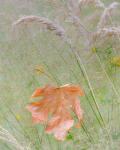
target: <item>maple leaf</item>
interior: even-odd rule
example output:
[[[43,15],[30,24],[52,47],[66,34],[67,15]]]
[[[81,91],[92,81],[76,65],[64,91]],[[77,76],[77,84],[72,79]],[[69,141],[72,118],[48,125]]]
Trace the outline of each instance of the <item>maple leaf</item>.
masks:
[[[70,85],[68,84],[63,86],[58,87],[48,86],[48,85],[43,88],[40,88],[36,89],[32,96],[32,98],[38,97],[41,96],[42,98],[40,101],[36,102],[34,102],[28,105],[27,108],[32,114],[32,119],[34,123],[46,123],[47,125],[45,132],[49,134],[53,133],[56,139],[60,140],[64,140],[66,136],[67,133],[74,124],[74,119],[71,114],[71,111],[73,111],[76,115],[80,124],[83,118],[83,110],[81,109],[80,102],[78,98],[78,96],[83,96],[84,94],[81,88],[78,86]]]

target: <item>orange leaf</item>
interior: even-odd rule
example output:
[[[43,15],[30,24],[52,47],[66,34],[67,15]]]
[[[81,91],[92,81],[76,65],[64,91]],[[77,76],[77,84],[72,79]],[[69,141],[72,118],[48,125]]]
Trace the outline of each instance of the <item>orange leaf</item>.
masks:
[[[40,100],[40,101],[32,103],[27,106],[28,112],[29,110],[32,114],[32,118],[34,123],[46,123],[47,121],[46,133],[50,134],[53,133],[56,139],[60,140],[64,140],[68,131],[71,129],[74,124],[74,119],[71,115],[71,110],[74,111],[78,119],[79,124],[82,121],[83,117],[83,110],[81,109],[80,102],[78,98],[78,96],[82,96],[84,94],[80,87],[79,86],[69,85],[63,85],[65,86],[56,87],[50,86],[46,86],[43,88],[39,88],[33,93],[32,97],[36,97],[41,96],[44,98]],[[47,117],[50,115],[52,117]]]
[[[35,90],[31,97],[34,98],[35,97],[42,96],[43,92],[43,89],[39,88]]]

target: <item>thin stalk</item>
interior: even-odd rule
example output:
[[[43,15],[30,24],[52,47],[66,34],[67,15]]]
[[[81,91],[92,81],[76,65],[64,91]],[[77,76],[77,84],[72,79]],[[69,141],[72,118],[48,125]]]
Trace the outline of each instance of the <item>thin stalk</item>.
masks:
[[[109,76],[101,62],[99,57],[96,53],[96,56],[98,60],[103,71],[111,85],[117,97],[119,98],[120,96],[117,91]],[[116,103],[119,104],[120,104],[120,101],[119,103],[116,99]]]
[[[75,57],[79,67],[84,76],[88,86],[90,90],[90,92],[96,107],[100,117],[102,121],[102,125],[100,122],[99,120],[99,122],[101,125],[102,126],[106,127],[105,126],[105,122],[103,118],[99,109],[99,107],[97,103],[96,98],[94,94],[94,91],[93,90],[90,82],[85,68],[79,55],[77,55],[79,54],[75,52],[77,51],[74,51],[70,41],[67,39],[66,42],[70,48],[70,49],[72,52],[74,56]]]
[[[104,126],[105,126],[105,123],[100,111],[99,106],[98,106],[94,92],[90,82],[85,68],[83,64],[79,55],[77,55],[79,62],[80,68],[81,68],[83,72],[89,87],[91,94],[93,99],[98,112]]]

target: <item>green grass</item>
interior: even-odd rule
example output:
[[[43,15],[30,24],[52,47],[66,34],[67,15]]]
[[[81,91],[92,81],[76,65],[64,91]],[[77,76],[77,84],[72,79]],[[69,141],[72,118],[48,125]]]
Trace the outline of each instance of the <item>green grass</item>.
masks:
[[[0,14],[1,18],[0,27],[0,125],[10,132],[22,146],[30,146],[31,150],[97,150],[119,150],[120,142],[120,118],[119,120],[120,110],[118,102],[120,103],[120,78],[119,80],[120,72],[120,68],[112,65],[109,60],[115,55],[120,55],[119,49],[115,51],[111,46],[110,43],[106,43],[95,52],[85,50],[81,49],[82,45],[80,42],[77,46],[80,55],[75,56],[67,44],[66,44],[53,34],[50,32],[41,32],[39,26],[35,25],[30,25],[30,27],[21,27],[15,32],[12,31],[12,22],[19,18],[20,15],[36,15],[45,16],[51,18],[55,18],[55,11],[52,5],[48,5],[47,0],[43,1],[34,0],[29,2],[25,1],[0,0]],[[82,124],[82,128],[78,129],[73,128],[68,136],[67,140],[63,142],[56,141],[52,135],[46,135],[42,125],[33,125],[31,119],[29,112],[25,108],[27,104],[34,100],[29,98],[36,87],[48,84],[60,85],[69,83],[78,84],[85,90],[85,96],[81,98],[81,103],[84,110],[84,123]],[[44,75],[38,75],[34,69],[36,65],[42,65],[50,76],[52,76],[52,80]],[[12,150],[17,149],[15,146],[3,140],[0,140],[0,150]],[[70,35],[74,34],[74,28],[70,30]],[[66,27],[67,27],[67,23],[61,23]],[[68,28],[70,28],[69,24]]]

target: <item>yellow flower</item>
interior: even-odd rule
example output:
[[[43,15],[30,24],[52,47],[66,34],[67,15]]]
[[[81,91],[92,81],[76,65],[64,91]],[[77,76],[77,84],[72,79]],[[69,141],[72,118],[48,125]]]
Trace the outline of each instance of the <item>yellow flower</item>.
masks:
[[[116,56],[111,59],[111,63],[117,66],[120,66],[120,56]]]
[[[35,67],[35,71],[38,75],[39,73],[40,75],[45,73],[45,71],[43,67],[44,66],[39,65]]]
[[[96,47],[93,47],[92,49],[92,53],[93,51],[94,53],[98,51],[97,50]]]
[[[20,121],[21,120],[21,116],[18,114],[15,115],[15,116],[18,121]]]

